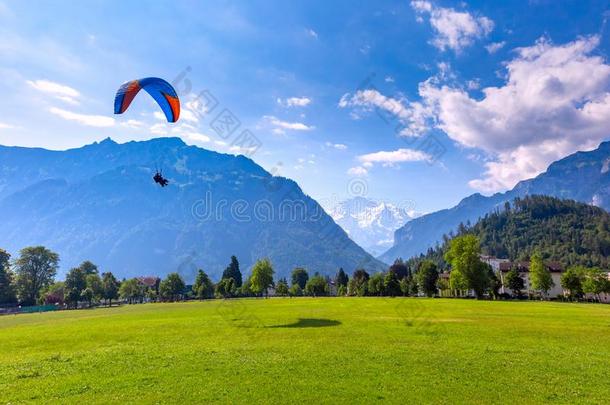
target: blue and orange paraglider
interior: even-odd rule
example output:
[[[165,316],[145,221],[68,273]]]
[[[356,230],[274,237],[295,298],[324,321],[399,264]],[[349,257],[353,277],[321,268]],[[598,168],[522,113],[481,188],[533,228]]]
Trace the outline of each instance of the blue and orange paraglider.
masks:
[[[137,94],[143,89],[150,94],[159,105],[164,113],[168,122],[174,123],[179,119],[180,113],[180,102],[176,92],[172,86],[166,81],[159,78],[150,77],[131,81],[125,83],[120,87],[115,96],[114,111],[115,114],[121,114],[126,111]]]
[[[122,114],[128,109],[131,103],[138,93],[143,89],[156,101],[163,111],[168,122],[174,123],[179,119],[180,113],[180,101],[174,88],[166,81],[159,78],[150,77],[131,81],[124,83],[119,89],[116,94],[114,104],[114,114]],[[170,182],[164,177],[158,168],[153,178],[154,182],[165,188]]]

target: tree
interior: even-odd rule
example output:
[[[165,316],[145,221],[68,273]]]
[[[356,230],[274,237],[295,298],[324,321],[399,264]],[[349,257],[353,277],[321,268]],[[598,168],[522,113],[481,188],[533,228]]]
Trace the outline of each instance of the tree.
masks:
[[[337,296],[342,297],[346,296],[347,294],[347,286],[345,285],[339,285],[337,288]]]
[[[365,296],[368,291],[368,282],[370,277],[368,273],[363,269],[357,269],[353,274],[351,279],[348,283],[348,295],[355,296]]]
[[[584,266],[572,266],[565,271],[561,276],[560,282],[563,289],[568,291],[571,298],[578,298],[582,297],[583,293],[583,285],[584,276],[587,270]]]
[[[235,282],[233,278],[224,278],[219,281],[216,286],[215,291],[216,296],[222,298],[230,298],[234,296],[236,292]]]
[[[65,299],[64,301],[65,293],[64,286],[64,282],[56,282],[45,288],[41,293],[40,300],[42,304],[47,305],[64,305]]]
[[[410,296],[411,290],[411,281],[409,278],[405,277],[404,278],[400,280],[399,284],[402,295],[406,297],[406,296]]]
[[[86,275],[84,271],[79,267],[73,268],[67,273],[65,281],[65,300],[68,304],[73,306],[75,308],[77,307],[83,291],[87,287],[86,280]]]
[[[251,288],[251,282],[249,277],[244,280],[244,281],[242,285],[239,289],[237,289],[236,293],[241,296],[248,297],[253,296],[253,294]]]
[[[349,280],[349,278],[342,268],[340,268],[336,276],[335,281],[338,290],[341,285],[347,288],[347,287]]]
[[[112,304],[112,300],[118,298],[119,288],[119,283],[111,272],[106,272],[102,274],[102,298],[106,300],[110,307]]]
[[[82,290],[80,298],[82,299],[80,300],[87,302],[89,307],[91,307],[94,295],[93,290],[87,287],[83,290]]]
[[[142,286],[136,278],[132,278],[124,281],[120,284],[119,293],[121,298],[128,301],[129,305],[137,301],[142,298],[144,292]]]
[[[449,284],[450,288],[454,295],[459,296],[463,292],[468,290],[468,283],[466,279],[463,275],[459,270],[452,269],[450,273],[449,280]]]
[[[370,278],[368,282],[368,292],[370,295],[381,296],[383,295],[385,290],[384,279],[384,273],[375,273]]]
[[[281,278],[278,282],[276,286],[276,294],[283,297],[287,296],[289,294],[289,290],[287,281],[285,278]]]
[[[420,263],[416,276],[418,285],[420,289],[426,296],[431,297],[435,295],[437,291],[436,283],[438,278],[438,274],[437,267],[435,263],[429,260],[425,260]]]
[[[324,277],[319,275],[315,275],[310,279],[308,281],[305,288],[305,292],[306,294],[314,297],[319,296],[324,296],[328,295],[329,291],[328,283]]]
[[[517,297],[521,297],[523,288],[525,284],[523,279],[520,275],[516,267],[514,267],[507,273],[506,278],[507,287],[513,291],[517,296]]]
[[[491,267],[492,266],[488,266],[488,271],[489,287],[490,295],[496,300],[499,296],[499,292],[502,286],[501,280],[498,277]]]
[[[551,274],[547,267],[544,265],[541,254],[537,251],[530,257],[530,281],[532,289],[540,291],[541,294],[544,298],[548,293],[548,291],[552,289],[554,285]]]
[[[181,300],[185,290],[185,284],[181,276],[177,273],[170,273],[160,284],[159,289],[159,293],[162,299],[173,301]]]
[[[195,282],[193,286],[193,292],[196,298],[201,299],[207,299],[213,297],[214,293],[214,286],[212,282],[206,273],[201,269],[199,269]]]
[[[83,262],[78,266],[86,275],[96,274],[97,276],[98,272],[98,268],[97,265],[88,260]]]
[[[390,266],[389,271],[390,272],[395,274],[397,279],[400,280],[410,275],[409,267],[407,265],[401,258],[397,258],[394,263]]]
[[[91,273],[86,276],[86,288],[90,289],[92,293],[92,300],[98,302],[102,299],[103,295],[103,287],[102,280],[98,274],[99,273]]]
[[[303,292],[299,284],[293,284],[290,288],[289,292],[290,296],[295,297],[302,296],[303,294]]]
[[[34,247],[26,247],[20,251],[20,257],[15,261],[16,285],[17,294],[20,302],[24,305],[34,305],[41,291],[52,283],[57,272],[59,260],[59,256],[55,253],[42,246],[36,246]]]
[[[0,305],[11,304],[15,304],[17,301],[14,283],[14,277],[10,269],[10,254],[4,250],[0,248]]]
[[[595,299],[599,301],[600,297],[600,294],[606,292],[610,283],[610,280],[608,280],[608,275],[600,269],[596,267],[587,269],[584,275],[584,279],[582,282],[582,287],[583,293],[588,294],[595,296]]]
[[[309,276],[307,271],[303,268],[298,267],[293,270],[291,275],[291,279],[292,285],[298,284],[301,289],[305,289],[306,284],[309,279]]]
[[[458,271],[464,279],[468,288],[474,291],[477,298],[481,298],[488,287],[489,284],[487,268],[480,260],[480,255],[481,251],[479,239],[475,235],[466,234],[453,238],[450,242],[448,251],[444,255],[447,262],[451,264],[452,271]]]
[[[242,275],[239,268],[239,262],[234,254],[231,258],[231,262],[227,268],[223,271],[222,279],[233,278],[236,288],[242,287]]]
[[[439,291],[441,296],[447,296],[449,289],[450,291],[450,286],[448,280],[445,278],[439,277],[436,282],[436,286]]]
[[[384,281],[385,291],[385,295],[392,297],[400,296],[401,290],[400,283],[397,277],[396,273],[388,271],[388,272],[385,276]]]
[[[252,292],[256,295],[267,293],[267,289],[273,285],[273,279],[274,271],[271,263],[269,259],[265,258],[256,262],[253,268],[251,278],[251,288]]]

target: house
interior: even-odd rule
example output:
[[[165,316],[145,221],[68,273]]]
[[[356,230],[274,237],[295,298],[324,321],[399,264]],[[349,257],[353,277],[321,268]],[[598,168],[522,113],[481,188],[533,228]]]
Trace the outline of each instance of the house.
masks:
[[[501,281],[502,285],[500,293],[507,293],[513,295],[513,291],[506,286],[506,275],[514,267],[516,268],[520,276],[524,281],[524,293],[533,294],[537,294],[538,292],[531,289],[530,274],[529,270],[530,264],[529,262],[519,262],[511,263],[509,260],[499,263],[498,269],[499,267],[498,275]],[[561,276],[564,271],[563,267],[558,262],[546,262],[545,264],[551,275],[554,285],[548,292],[548,298],[555,298],[564,294],[563,290],[561,286]]]
[[[138,277],[136,278],[139,284],[144,287],[148,289],[152,289],[153,290],[158,291],[159,286],[161,279],[158,277],[150,276],[146,276],[144,277]]]
[[[492,270],[497,274],[500,270],[500,264],[510,262],[510,260],[508,259],[502,259],[494,257],[495,256],[480,255],[480,260],[485,263],[491,266]]]

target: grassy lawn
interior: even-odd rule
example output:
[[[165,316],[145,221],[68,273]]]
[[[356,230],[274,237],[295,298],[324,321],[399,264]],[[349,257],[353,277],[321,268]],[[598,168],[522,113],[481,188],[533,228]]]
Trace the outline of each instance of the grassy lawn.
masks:
[[[146,403],[243,402],[268,403],[303,401],[357,403],[377,401],[441,403],[538,402],[576,402],[605,403],[610,397],[610,306],[529,302],[484,302],[442,299],[336,298],[324,299],[293,299],[243,300],[137,305],[114,308],[0,317],[0,403],[44,402],[65,403],[111,403],[142,402]]]

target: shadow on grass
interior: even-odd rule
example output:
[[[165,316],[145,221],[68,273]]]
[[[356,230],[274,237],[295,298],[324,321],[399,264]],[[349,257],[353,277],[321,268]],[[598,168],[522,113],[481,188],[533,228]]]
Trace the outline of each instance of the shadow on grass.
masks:
[[[289,324],[268,326],[268,328],[313,328],[326,327],[337,326],[341,324],[341,322],[336,320],[325,319],[305,318],[299,318],[299,321]]]

